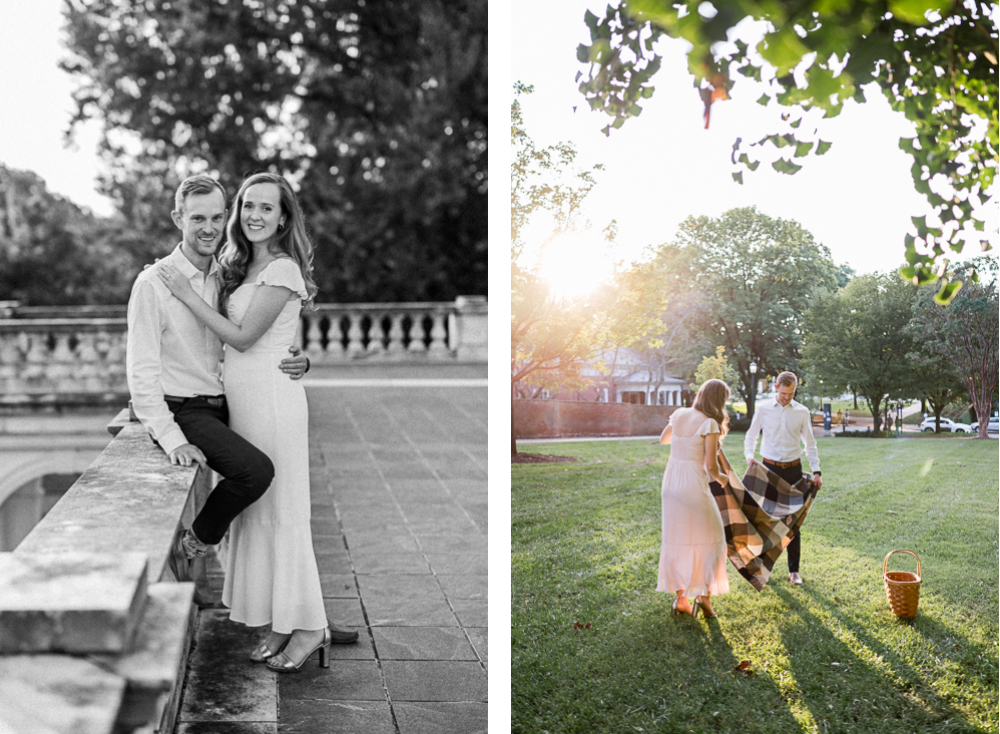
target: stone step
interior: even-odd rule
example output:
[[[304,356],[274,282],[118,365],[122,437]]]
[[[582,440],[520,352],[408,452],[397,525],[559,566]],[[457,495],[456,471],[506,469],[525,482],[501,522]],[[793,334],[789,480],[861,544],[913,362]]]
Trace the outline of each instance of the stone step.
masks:
[[[189,651],[194,632],[196,609],[193,603],[194,583],[163,583],[150,584],[148,591],[149,601],[130,650],[122,656],[92,656],[91,660],[106,670],[126,680],[127,684],[125,695],[117,721],[118,730],[129,732],[145,727],[168,734],[172,732],[179,705]]]
[[[277,676],[262,664],[252,664],[247,658],[254,646],[264,639],[260,632],[230,621],[228,610],[202,610],[199,615],[194,647],[191,655],[183,702],[178,718],[178,732],[207,733],[258,731],[257,726],[276,726],[278,719]]]
[[[122,653],[128,649],[145,606],[147,583],[147,559],[143,553],[91,553],[76,551],[57,553],[26,553],[19,550],[0,555],[0,654],[56,652],[67,653]]]
[[[84,659],[69,656],[68,655],[0,655],[0,732],[15,734],[112,734],[126,687],[125,680]]]

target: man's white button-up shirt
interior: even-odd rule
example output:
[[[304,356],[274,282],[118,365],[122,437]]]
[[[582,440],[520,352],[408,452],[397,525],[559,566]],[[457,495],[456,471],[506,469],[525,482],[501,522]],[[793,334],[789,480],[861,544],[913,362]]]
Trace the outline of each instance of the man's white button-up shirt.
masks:
[[[150,434],[168,454],[188,441],[175,421],[164,399],[165,395],[181,397],[223,394],[221,362],[223,354],[222,342],[178,299],[174,298],[157,275],[161,263],[170,263],[188,277],[195,291],[214,308],[218,298],[217,266],[214,262],[207,277],[190,262],[178,246],[171,254],[139,274],[133,286],[128,305],[128,326],[126,364],[127,379],[135,414]]]
[[[807,408],[793,399],[784,407],[775,399],[770,399],[757,406],[750,428],[746,435],[744,445],[744,454],[748,463],[754,456],[758,435],[763,434],[761,445],[761,457],[772,461],[783,462],[792,462],[801,459],[803,442],[812,472],[821,472],[816,441],[812,431],[811,417]]]

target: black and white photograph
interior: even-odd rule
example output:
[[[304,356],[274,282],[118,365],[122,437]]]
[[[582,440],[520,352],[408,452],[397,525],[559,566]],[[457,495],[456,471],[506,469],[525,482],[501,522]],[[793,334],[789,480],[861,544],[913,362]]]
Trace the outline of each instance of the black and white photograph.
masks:
[[[488,724],[488,476],[487,466],[488,244],[488,21],[486,0],[399,2],[395,0],[170,0],[0,0],[0,517],[0,733],[212,734],[486,732]]]

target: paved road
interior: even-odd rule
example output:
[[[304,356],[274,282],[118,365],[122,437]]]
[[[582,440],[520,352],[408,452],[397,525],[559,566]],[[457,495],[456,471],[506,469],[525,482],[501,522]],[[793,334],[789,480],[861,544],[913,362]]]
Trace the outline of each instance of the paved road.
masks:
[[[298,674],[279,676],[245,661],[245,655],[263,634],[229,622],[224,611],[202,611],[176,734],[292,733],[419,734],[426,732],[474,733],[487,731],[487,402],[484,367],[390,368],[314,370],[308,377],[314,541],[329,618],[335,624],[360,630],[361,640],[355,645],[334,646],[330,669],[320,669],[315,658]]]

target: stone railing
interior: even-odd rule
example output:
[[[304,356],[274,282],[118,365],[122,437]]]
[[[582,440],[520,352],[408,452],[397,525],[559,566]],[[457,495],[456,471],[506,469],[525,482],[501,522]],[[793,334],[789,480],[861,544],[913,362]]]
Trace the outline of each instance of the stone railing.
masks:
[[[195,619],[195,583],[176,581],[169,560],[175,538],[209,490],[208,475],[193,468],[172,466],[139,424],[125,424],[127,410],[108,428],[117,434],[105,450],[13,552],[0,554],[0,723],[2,732],[75,732],[129,734],[169,733],[174,729]]]
[[[125,306],[53,307],[21,307],[12,302],[0,302],[0,406],[93,403],[119,403],[128,396],[125,374]],[[375,362],[485,362],[487,357],[487,302],[485,297],[460,296],[455,302],[427,303],[319,304],[316,310],[302,312],[302,345],[313,364],[332,365],[363,360]]]

